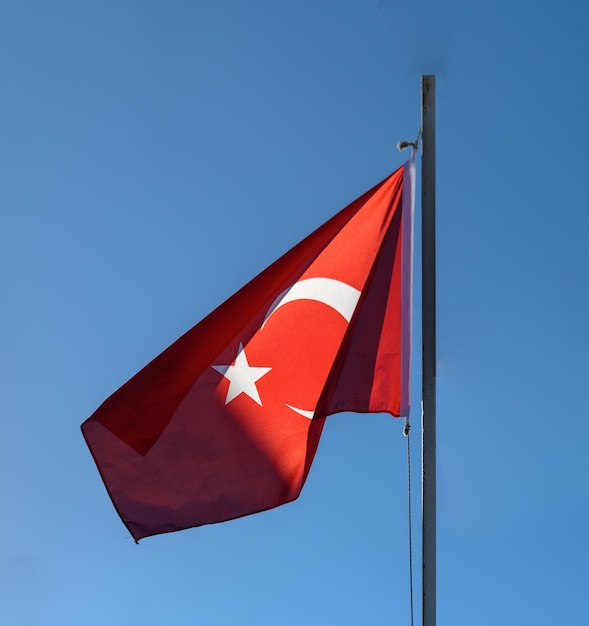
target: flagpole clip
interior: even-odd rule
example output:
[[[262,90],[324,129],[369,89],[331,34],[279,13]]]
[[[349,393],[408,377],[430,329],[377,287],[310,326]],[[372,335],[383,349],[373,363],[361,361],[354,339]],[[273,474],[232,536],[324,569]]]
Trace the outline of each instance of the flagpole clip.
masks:
[[[422,130],[420,126],[416,140],[412,142],[410,141],[401,141],[397,142],[397,147],[400,152],[411,146],[416,152],[417,150]]]
[[[406,437],[408,437],[410,432],[410,424],[408,420],[409,419],[406,419],[403,429],[403,435]]]

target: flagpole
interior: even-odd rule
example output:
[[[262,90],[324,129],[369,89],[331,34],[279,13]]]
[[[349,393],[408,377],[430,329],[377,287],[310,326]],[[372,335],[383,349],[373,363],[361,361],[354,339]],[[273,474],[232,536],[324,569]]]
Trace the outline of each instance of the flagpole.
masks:
[[[436,279],[435,256],[435,75],[423,75],[421,84],[422,106],[422,306],[422,340],[423,344],[422,361],[422,622],[423,626],[435,626],[436,622]]]

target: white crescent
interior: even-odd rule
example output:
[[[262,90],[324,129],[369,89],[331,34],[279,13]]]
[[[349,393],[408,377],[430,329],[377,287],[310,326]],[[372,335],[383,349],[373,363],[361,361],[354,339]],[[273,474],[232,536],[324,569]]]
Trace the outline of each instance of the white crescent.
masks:
[[[305,299],[317,301],[323,303],[337,311],[349,323],[360,296],[360,291],[343,282],[334,279],[318,277],[301,280],[285,290],[277,297],[270,307],[262,324],[262,329],[270,316],[280,307],[290,302]]]
[[[262,330],[270,317],[277,309],[286,304],[298,300],[313,300],[322,303],[337,311],[349,324],[359,299],[361,292],[353,287],[341,281],[329,278],[317,277],[300,280],[281,293],[275,300],[270,307],[261,326]],[[313,419],[314,411],[302,409],[286,404],[293,411],[309,419]]]

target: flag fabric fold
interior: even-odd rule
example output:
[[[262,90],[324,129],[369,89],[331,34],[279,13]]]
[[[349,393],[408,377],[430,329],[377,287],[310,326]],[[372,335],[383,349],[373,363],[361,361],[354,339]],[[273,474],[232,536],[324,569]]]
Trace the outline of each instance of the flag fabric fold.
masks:
[[[114,506],[134,539],[237,518],[284,504],[298,497],[309,472],[326,416],[341,411],[388,412],[395,416],[409,416],[412,233],[415,157],[308,236],[181,337],[106,400],[82,425],[82,431]]]

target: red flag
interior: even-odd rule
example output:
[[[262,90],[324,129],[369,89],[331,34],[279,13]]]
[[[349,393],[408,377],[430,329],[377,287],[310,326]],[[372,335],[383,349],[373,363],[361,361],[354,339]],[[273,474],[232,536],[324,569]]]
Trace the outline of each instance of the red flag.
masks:
[[[164,351],[110,397],[82,424],[82,431],[114,505],[134,539],[232,519],[278,506],[298,497],[310,468],[326,416],[341,411],[388,412],[396,416],[409,415],[409,360],[414,159],[409,162],[344,209],[265,270]]]

